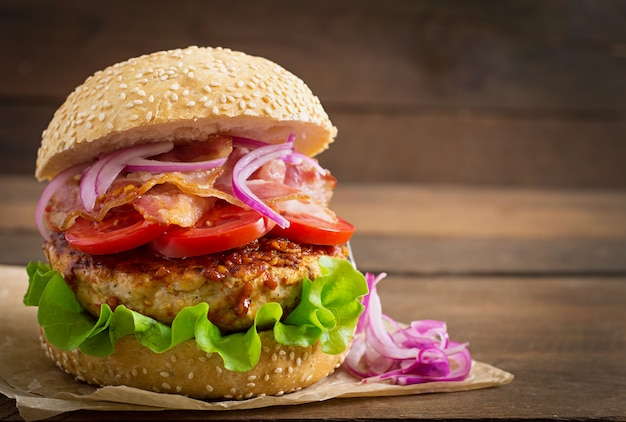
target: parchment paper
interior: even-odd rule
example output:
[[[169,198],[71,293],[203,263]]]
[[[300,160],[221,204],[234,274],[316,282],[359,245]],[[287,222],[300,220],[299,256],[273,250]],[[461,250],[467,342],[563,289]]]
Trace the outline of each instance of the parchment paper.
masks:
[[[344,397],[390,396],[428,393],[462,391],[484,388],[507,384],[513,379],[513,375],[487,364],[474,361],[469,377],[464,381],[430,383],[411,386],[398,386],[381,383],[364,384],[341,368],[331,376],[308,388],[278,397],[262,397],[239,401],[203,401],[181,396],[156,393],[127,387],[111,387],[97,388],[77,381],[60,371],[44,354],[39,345],[36,318],[36,308],[24,306],[21,301],[28,283],[25,268],[0,265],[0,301],[2,308],[0,315],[0,392],[16,400],[20,415],[27,420],[38,420],[74,410],[163,410],[167,409],[218,410],[250,409],[280,405],[291,405],[315,402]]]

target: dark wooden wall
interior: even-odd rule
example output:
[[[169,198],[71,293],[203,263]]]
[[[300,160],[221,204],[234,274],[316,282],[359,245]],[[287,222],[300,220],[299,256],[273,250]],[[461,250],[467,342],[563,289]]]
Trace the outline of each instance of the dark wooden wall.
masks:
[[[471,1],[467,0],[321,0],[211,1],[189,0],[163,1],[67,1],[1,0],[0,9],[0,173],[32,175],[40,134],[67,94],[94,71],[129,57],[158,50],[193,45],[224,46],[271,58],[303,78],[321,99],[340,133],[336,143],[319,158],[342,182],[408,182],[616,188],[626,188],[626,1],[602,0]]]

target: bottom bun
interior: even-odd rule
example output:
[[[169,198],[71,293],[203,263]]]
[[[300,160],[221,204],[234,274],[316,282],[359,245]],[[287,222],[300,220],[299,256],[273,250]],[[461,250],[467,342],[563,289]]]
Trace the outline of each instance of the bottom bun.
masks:
[[[189,340],[161,354],[155,353],[143,346],[132,336],[123,337],[115,344],[115,351],[111,356],[97,357],[83,354],[80,350],[63,351],[50,344],[42,331],[40,339],[47,356],[60,368],[80,381],[102,386],[111,385],[123,385],[163,393],[171,393],[204,399],[243,399],[265,395],[280,395],[298,390],[313,384],[334,372],[342,363],[348,351],[335,355],[323,353],[319,342],[309,347],[284,346],[276,342],[271,331],[260,332],[262,347],[260,360],[254,368],[246,372],[234,372],[224,368],[222,358],[216,353],[207,353],[198,349],[194,340]]]

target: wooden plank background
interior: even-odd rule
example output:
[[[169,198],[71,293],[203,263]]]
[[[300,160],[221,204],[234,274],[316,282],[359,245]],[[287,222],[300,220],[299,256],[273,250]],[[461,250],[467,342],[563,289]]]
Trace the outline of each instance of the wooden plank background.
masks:
[[[93,72],[115,62],[144,53],[195,44],[228,47],[271,58],[303,78],[320,97],[340,133],[336,144],[319,158],[342,182],[406,182],[513,186],[626,188],[626,2],[617,0],[445,1],[407,0],[311,0],[219,1],[179,0],[175,2],[155,0],[93,2],[62,0],[1,0],[0,5],[0,173],[31,175],[41,132],[67,94]]]

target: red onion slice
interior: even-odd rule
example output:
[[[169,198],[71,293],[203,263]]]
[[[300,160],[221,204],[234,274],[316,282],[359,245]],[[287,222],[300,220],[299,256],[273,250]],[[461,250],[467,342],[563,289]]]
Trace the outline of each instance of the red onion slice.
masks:
[[[375,276],[368,273],[366,279],[370,291],[363,301],[365,310],[359,319],[352,347],[345,361],[347,369],[364,382],[378,382],[385,381],[400,385],[406,385],[436,381],[452,381],[461,380],[467,377],[471,368],[471,357],[466,344],[449,341],[445,322],[430,320],[414,321],[406,327],[383,313],[380,298],[377,293],[376,285],[386,274]]]
[[[299,152],[292,151],[291,153],[281,158],[286,164],[299,165],[305,162],[309,163],[317,172],[323,175],[327,172],[315,159]],[[269,145],[272,145],[265,142],[243,137],[233,137],[233,146],[254,149]],[[285,143],[294,144],[296,136],[294,133],[290,133]]]
[[[88,212],[94,209],[97,198],[99,195],[97,187],[98,175],[107,162],[110,156],[102,157],[89,167],[85,171],[82,176],[80,184],[80,198],[83,206]]]
[[[212,169],[224,165],[228,158],[222,158],[211,160],[192,162],[182,162],[164,161],[142,158],[136,158],[128,161],[124,169],[129,172],[142,171],[155,172],[159,173],[164,172],[185,172],[211,170]]]
[[[280,227],[285,228],[289,226],[289,221],[262,201],[251,191],[247,185],[247,179],[258,169],[266,163],[292,153],[293,143],[284,143],[282,144],[269,144],[255,149],[240,158],[234,166],[232,177],[232,185],[235,196],[245,204],[254,210],[276,222]]]
[[[81,164],[69,168],[60,173],[51,180],[44,189],[37,204],[35,214],[36,224],[39,232],[44,239],[48,241],[51,239],[45,220],[46,208],[49,202],[56,192],[70,179],[81,173],[86,166],[87,165]]]
[[[174,146],[172,142],[165,142],[161,143],[156,143],[139,145],[116,151],[101,158],[88,169],[83,176],[80,186],[80,194],[83,207],[90,213],[94,208],[97,197],[105,193],[119,174],[125,167],[127,162],[133,159],[149,157],[170,151]]]

